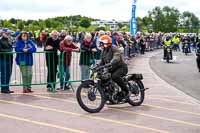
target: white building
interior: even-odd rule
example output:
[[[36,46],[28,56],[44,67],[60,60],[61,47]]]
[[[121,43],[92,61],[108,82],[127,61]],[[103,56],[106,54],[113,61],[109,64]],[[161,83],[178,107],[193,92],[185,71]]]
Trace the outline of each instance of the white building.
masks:
[[[102,27],[109,26],[110,28],[110,30],[115,31],[119,29],[118,24],[119,23],[125,24],[129,24],[129,22],[125,21],[119,21],[113,20],[109,21],[105,20],[102,20],[98,21],[94,21],[90,23],[93,25],[97,25],[98,27]]]

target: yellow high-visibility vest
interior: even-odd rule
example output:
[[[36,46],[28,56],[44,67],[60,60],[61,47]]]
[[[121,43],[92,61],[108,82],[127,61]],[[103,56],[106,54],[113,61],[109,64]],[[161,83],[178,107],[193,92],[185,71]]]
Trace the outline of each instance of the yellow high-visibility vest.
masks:
[[[38,38],[39,37],[39,33],[37,31],[35,34],[36,38]]]
[[[166,39],[164,42],[165,47],[166,46],[171,46],[171,40],[167,41]]]
[[[176,44],[179,44],[180,43],[180,39],[179,38],[175,38],[175,36],[172,41]]]

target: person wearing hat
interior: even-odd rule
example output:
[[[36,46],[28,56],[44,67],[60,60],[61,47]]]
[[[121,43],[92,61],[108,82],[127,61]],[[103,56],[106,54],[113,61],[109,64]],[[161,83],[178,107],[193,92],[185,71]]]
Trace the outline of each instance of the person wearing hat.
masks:
[[[100,66],[103,65],[107,65],[112,66],[111,72],[112,76],[112,80],[118,84],[121,88],[123,91],[122,93],[126,98],[129,94],[129,92],[127,87],[122,78],[124,76],[128,73],[128,67],[123,58],[121,54],[120,50],[117,46],[113,45],[112,44],[112,40],[110,36],[106,35],[105,35],[100,38],[100,44],[103,50],[102,55]]]
[[[0,39],[0,64],[1,80],[1,93],[7,93],[5,94],[14,93],[14,91],[10,91],[9,87],[9,83],[11,78],[13,62],[13,57],[12,53],[9,54],[5,52],[12,52],[13,49],[12,46],[11,42],[9,40],[9,29],[5,28],[1,31],[2,33],[2,37]]]

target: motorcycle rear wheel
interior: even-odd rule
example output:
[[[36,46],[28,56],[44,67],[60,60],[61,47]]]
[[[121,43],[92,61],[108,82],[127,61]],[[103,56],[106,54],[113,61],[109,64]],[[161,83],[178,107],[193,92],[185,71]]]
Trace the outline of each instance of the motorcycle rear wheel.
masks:
[[[129,97],[127,101],[130,105],[135,106],[139,106],[143,103],[145,96],[145,89],[143,84],[142,81],[129,81],[130,84],[135,84],[136,85],[138,90],[137,89],[138,93],[139,94],[136,94],[132,93]],[[136,96],[136,99],[132,99],[133,96],[135,98]],[[136,100],[138,101],[135,101]]]

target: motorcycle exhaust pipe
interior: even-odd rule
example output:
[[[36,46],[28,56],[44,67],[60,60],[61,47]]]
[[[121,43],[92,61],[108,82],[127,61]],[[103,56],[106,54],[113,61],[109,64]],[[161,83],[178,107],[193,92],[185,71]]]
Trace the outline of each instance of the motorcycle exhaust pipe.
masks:
[[[143,91],[150,90],[148,89],[150,88],[145,88],[140,91]]]

